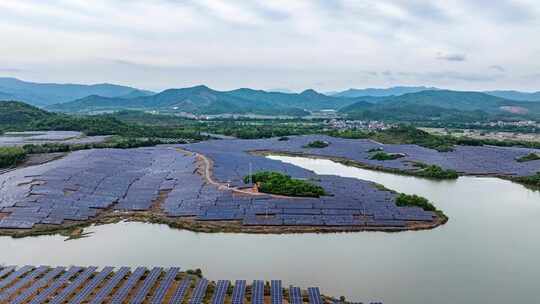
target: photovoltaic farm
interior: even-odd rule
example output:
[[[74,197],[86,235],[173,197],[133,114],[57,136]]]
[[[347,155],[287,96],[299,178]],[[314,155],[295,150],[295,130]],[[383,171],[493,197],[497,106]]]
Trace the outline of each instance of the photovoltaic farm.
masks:
[[[267,303],[278,304],[286,301],[299,304],[306,303],[312,304],[331,303],[337,303],[337,301],[322,297],[318,287],[309,287],[305,290],[292,286],[284,288],[281,280],[272,280],[271,283],[260,280],[249,282],[245,280],[221,280],[214,282],[190,273],[181,271],[178,267],[165,268],[161,267],[148,268],[144,267],[137,267],[133,269],[128,267],[80,267],[76,266],[64,267],[33,266],[27,265],[22,267],[8,266],[0,267],[0,303],[11,303],[16,304],[29,303],[33,304],[46,303],[89,303],[93,304],[106,303],[186,303],[197,304],[204,303],[221,304],[225,303],[240,304],[258,304]]]
[[[31,228],[51,229],[93,220],[105,215],[110,216],[140,213],[151,214],[169,223],[195,222],[202,226],[217,222],[238,227],[238,231],[256,231],[265,227],[287,227],[288,231],[310,227],[322,227],[329,230],[405,230],[414,227],[431,228],[441,223],[435,212],[412,206],[397,206],[395,202],[397,194],[381,188],[369,181],[328,175],[318,175],[305,169],[261,156],[252,151],[270,151],[344,158],[376,166],[407,170],[411,168],[411,161],[434,164],[466,174],[500,174],[527,175],[539,169],[540,161],[516,162],[516,158],[534,150],[517,148],[471,147],[458,147],[452,152],[439,152],[413,145],[383,145],[369,140],[350,140],[319,136],[297,136],[285,141],[274,139],[252,140],[216,140],[184,145],[172,145],[132,149],[97,149],[72,152],[64,158],[40,165],[17,169],[0,175],[0,230],[7,233]],[[327,194],[318,198],[287,197],[238,191],[252,186],[243,182],[245,176],[258,171],[277,171],[298,179],[307,180],[324,188]],[[370,159],[368,151],[382,147],[385,151],[407,155],[396,160],[378,161]],[[326,148],[306,148],[307,144],[316,140],[330,142]]]

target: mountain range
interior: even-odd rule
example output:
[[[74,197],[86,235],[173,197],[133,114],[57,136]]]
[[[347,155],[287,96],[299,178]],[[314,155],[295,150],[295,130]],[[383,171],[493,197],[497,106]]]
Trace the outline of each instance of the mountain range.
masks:
[[[527,93],[514,91],[466,92],[420,86],[414,87],[394,87],[386,89],[352,89],[331,95],[319,93],[311,89],[298,93],[293,93],[258,90],[244,88],[228,91],[220,91],[209,88],[203,85],[186,88],[170,89],[157,93],[130,87],[107,84],[88,85],[66,84],[44,84],[27,82],[12,78],[0,78],[0,100],[18,100],[51,111],[58,112],[84,114],[130,110],[152,111],[171,114],[184,113],[209,115],[218,114],[253,114],[273,116],[308,116],[312,111],[335,110],[346,116],[359,118],[403,120],[419,120],[456,119],[479,120],[491,118],[502,118],[537,119],[540,115],[538,93]]]
[[[70,84],[42,83],[27,82],[14,78],[9,78],[5,77],[0,79],[0,99],[5,100],[9,99],[23,101],[33,105],[42,107],[53,104],[66,102],[92,95],[99,95],[105,97],[128,97],[145,96],[154,94],[154,92],[136,89],[131,87],[109,84],[96,84],[92,85]]]

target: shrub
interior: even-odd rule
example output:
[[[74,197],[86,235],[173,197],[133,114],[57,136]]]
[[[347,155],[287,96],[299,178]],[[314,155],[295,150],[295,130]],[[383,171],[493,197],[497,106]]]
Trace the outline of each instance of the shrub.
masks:
[[[276,172],[262,171],[264,172],[259,172],[250,176],[249,175],[244,177],[244,181],[247,185],[250,181],[257,184],[260,192],[281,195],[303,197],[318,197],[326,194],[322,187],[303,180],[294,179],[287,175]]]
[[[421,163],[415,163],[415,166],[420,167],[421,169],[415,172],[415,175],[424,177],[440,179],[456,179],[460,176],[458,174],[455,170],[447,169],[443,169],[442,167],[435,165],[429,165]]]
[[[309,143],[304,147],[307,148],[324,148],[328,146],[329,146],[330,143],[326,141],[323,141],[317,140]]]
[[[434,205],[433,205],[425,198],[421,197],[417,195],[409,195],[402,193],[401,192],[396,199],[396,205],[399,206],[414,206],[419,207],[426,211],[435,211],[437,210]]]
[[[26,158],[26,153],[23,148],[17,147],[0,147],[0,168],[3,168],[15,166],[21,162]]]
[[[376,153],[370,157],[370,159],[375,160],[383,161],[388,160],[393,160],[404,157],[405,155],[397,153],[392,153],[378,152]]]
[[[539,155],[535,153],[530,153],[527,155],[523,156],[516,159],[519,162],[525,162],[529,161],[540,160],[540,155]]]

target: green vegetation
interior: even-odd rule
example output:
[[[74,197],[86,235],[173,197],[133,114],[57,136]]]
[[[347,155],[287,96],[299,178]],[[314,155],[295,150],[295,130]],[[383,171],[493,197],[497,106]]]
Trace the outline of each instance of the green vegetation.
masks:
[[[304,146],[306,148],[324,148],[328,146],[329,146],[330,143],[325,141],[315,140],[317,141],[313,141]]]
[[[319,197],[325,195],[325,190],[321,187],[303,180],[294,179],[287,175],[276,172],[262,171],[264,172],[259,172],[250,176],[249,175],[244,177],[244,182],[247,184],[251,182],[257,184],[260,192],[281,195],[300,197]]]
[[[400,193],[397,197],[395,202],[397,206],[414,206],[419,207],[426,211],[437,211],[436,207],[432,204],[425,198],[421,197],[417,195],[409,195],[402,193]]]
[[[26,154],[25,150],[19,147],[0,147],[0,168],[4,168],[11,167],[15,166],[21,162],[26,158]]]
[[[289,137],[284,136],[282,137],[281,137],[277,140],[280,141],[288,141],[289,139]]]
[[[383,148],[379,147],[377,148],[373,148],[368,150],[367,152],[370,153],[375,152],[384,151]]]
[[[429,178],[442,179],[457,179],[459,175],[456,171],[450,169],[446,170],[436,165],[429,165],[419,162],[415,162],[417,163],[413,164],[421,170],[414,171],[415,175]]]
[[[370,157],[370,159],[375,160],[384,161],[389,160],[393,160],[404,157],[405,155],[397,153],[393,153],[377,152]]]
[[[522,177],[518,177],[514,179],[516,181],[523,184],[538,187],[540,187],[540,171],[535,174],[536,175]]]
[[[535,153],[530,153],[526,155],[518,158],[517,159],[518,162],[525,162],[529,161],[540,160],[540,155],[539,155]]]

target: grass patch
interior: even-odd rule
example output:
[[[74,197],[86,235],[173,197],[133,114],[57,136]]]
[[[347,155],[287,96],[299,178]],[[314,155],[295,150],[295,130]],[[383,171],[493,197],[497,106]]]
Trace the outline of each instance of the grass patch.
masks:
[[[259,172],[250,176],[249,175],[244,177],[244,182],[247,184],[252,182],[257,184],[260,192],[281,195],[300,197],[319,197],[326,194],[322,187],[303,180],[294,179],[287,175],[276,172],[262,171],[264,172]]]
[[[537,174],[531,176],[519,177],[515,178],[516,181],[522,183],[526,185],[532,185],[530,186],[540,187],[540,172],[535,173]]]
[[[537,160],[540,160],[540,155],[539,155],[535,153],[530,153],[527,155],[523,156],[516,159],[518,163],[519,162],[525,162]]]
[[[330,143],[326,141],[316,140],[317,141],[313,141],[304,146],[304,148],[324,148],[328,146],[329,146]]]
[[[375,160],[384,161],[389,160],[393,160],[404,157],[405,155],[398,153],[391,153],[381,152],[377,152],[370,157],[370,159]]]
[[[0,147],[0,168],[4,168],[13,167],[22,162],[26,158],[27,154],[23,148],[19,147]]]

